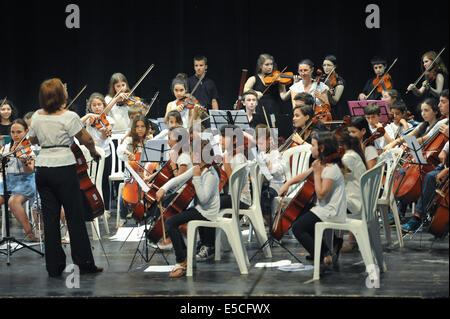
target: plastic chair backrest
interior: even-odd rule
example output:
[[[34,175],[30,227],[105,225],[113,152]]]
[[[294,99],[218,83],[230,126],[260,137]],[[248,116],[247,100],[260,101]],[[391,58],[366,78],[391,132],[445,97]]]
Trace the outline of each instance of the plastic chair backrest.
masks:
[[[124,165],[123,161],[118,159],[117,154],[117,148],[123,138],[126,134],[112,134],[110,142],[110,146],[112,144],[111,148],[112,164],[111,175],[121,173],[123,173],[124,169]],[[117,147],[115,145],[113,140],[117,141]],[[117,166],[116,164],[117,161]]]
[[[379,194],[381,186],[383,173],[385,168],[385,160],[380,161],[380,159],[375,167],[367,171],[361,176],[360,181],[360,186],[362,202],[362,221],[368,223],[378,219],[376,212],[377,205],[376,204]]]
[[[230,176],[229,183],[231,198],[232,202],[232,206],[234,213],[232,217],[237,224],[239,220],[239,216],[240,198],[245,180],[248,176],[248,170],[247,168],[248,164],[244,163],[236,167],[233,171],[232,175]]]
[[[381,198],[387,198],[390,193],[392,189],[394,182],[394,177],[397,166],[401,158],[404,151],[401,147],[397,147],[384,152],[379,156],[379,161],[385,160],[386,164],[386,176],[383,189],[383,193]]]
[[[285,167],[289,168],[285,173],[287,181],[299,174],[305,171],[309,168],[309,162],[311,155],[311,145],[303,145],[291,148],[283,152],[282,157]],[[300,183],[290,187],[290,193],[294,195],[297,191],[304,183]]]
[[[116,147],[113,141],[110,138],[109,143],[111,151],[111,174],[117,173],[115,172],[116,166],[116,161],[118,160],[117,158],[116,151]]]
[[[252,162],[248,164],[248,169],[250,172],[251,181],[252,187],[252,204],[251,206],[252,208],[258,205],[260,205],[260,201],[262,185],[263,176],[261,172],[260,168],[256,161]]]

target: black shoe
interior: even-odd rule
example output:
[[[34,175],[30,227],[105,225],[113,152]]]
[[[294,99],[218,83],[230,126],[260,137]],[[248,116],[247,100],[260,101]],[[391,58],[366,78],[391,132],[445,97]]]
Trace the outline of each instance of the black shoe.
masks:
[[[337,238],[335,239],[334,248],[333,263],[333,267],[337,267],[337,263],[339,258],[340,251],[343,245],[343,238]]]
[[[94,266],[93,268],[80,269],[80,274],[89,274],[98,273],[103,271],[103,267]]]

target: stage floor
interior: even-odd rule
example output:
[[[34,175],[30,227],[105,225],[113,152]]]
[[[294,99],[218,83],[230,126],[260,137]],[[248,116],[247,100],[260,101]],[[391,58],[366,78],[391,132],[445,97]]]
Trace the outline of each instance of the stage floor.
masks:
[[[147,297],[172,298],[201,297],[205,298],[218,297],[231,298],[254,297],[287,297],[302,298],[316,297],[339,298],[417,298],[424,299],[449,298],[449,238],[433,242],[433,237],[427,233],[418,233],[411,239],[405,239],[405,248],[399,249],[385,250],[385,258],[388,271],[381,274],[380,288],[367,288],[365,267],[358,251],[341,255],[339,261],[339,269],[328,271],[322,275],[320,281],[311,282],[313,270],[286,272],[275,268],[263,269],[254,267],[255,263],[285,260],[296,261],[283,248],[276,246],[272,248],[273,259],[266,260],[262,252],[257,255],[251,264],[248,275],[240,275],[237,264],[231,251],[223,253],[222,261],[198,263],[192,278],[183,277],[176,279],[168,279],[168,272],[143,272],[150,265],[166,265],[161,253],[156,253],[150,263],[145,263],[138,255],[129,272],[128,269],[137,248],[137,242],[128,242],[121,248],[123,242],[115,242],[108,239],[116,233],[114,226],[115,218],[110,218],[109,223],[111,233],[107,235],[101,221],[100,226],[103,244],[109,264],[106,259],[99,241],[91,240],[96,264],[105,268],[103,272],[95,275],[81,275],[79,288],[67,288],[66,283],[70,280],[68,272],[58,279],[48,277],[45,267],[45,259],[31,251],[23,249],[13,254],[8,267],[5,255],[0,254],[0,298],[71,297],[127,297],[132,298]],[[305,251],[294,238],[284,236],[283,244],[307,265],[312,265],[310,261],[305,260]],[[253,256],[259,246],[254,239],[252,243],[247,243],[247,236],[244,237],[249,257]],[[11,231],[18,239],[23,238],[23,233],[13,218]],[[176,261],[172,250],[164,254],[172,265]],[[66,244],[67,265],[71,262],[70,247]],[[149,254],[153,253],[154,249],[150,247]],[[88,224],[88,231],[91,235],[91,228]]]

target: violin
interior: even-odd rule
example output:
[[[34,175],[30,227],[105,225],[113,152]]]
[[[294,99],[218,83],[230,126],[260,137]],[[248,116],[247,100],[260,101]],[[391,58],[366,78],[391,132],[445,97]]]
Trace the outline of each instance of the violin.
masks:
[[[204,109],[204,107],[200,106],[199,101],[193,98],[186,96],[176,102],[177,107],[178,106],[182,105],[185,108],[190,109],[194,109],[195,106],[199,106]]]
[[[10,151],[14,153],[17,158],[24,157],[28,160],[31,160],[31,156],[33,152],[31,148],[31,144],[27,138],[25,136],[20,143],[15,144],[11,147]]]
[[[276,70],[271,73],[266,75],[265,75],[263,80],[265,85],[271,85],[275,83],[279,83],[285,85],[291,84],[293,80],[294,76],[294,72],[281,72],[277,70]]]
[[[111,132],[108,128],[110,125],[109,121],[107,119],[105,114],[103,113],[101,113],[98,118],[94,120],[95,119],[90,118],[91,125],[99,130],[103,128],[107,131],[106,132],[107,136],[111,136]]]
[[[331,108],[330,104],[325,101],[321,100],[322,104],[321,106],[317,105],[314,106],[314,111],[315,115],[320,114],[319,118],[317,118],[321,121],[332,121]],[[322,70],[318,69],[317,69],[316,73],[317,73],[316,79],[315,79],[317,83],[317,87],[319,87],[321,81],[320,80],[323,74]]]
[[[373,141],[379,138],[384,136],[385,135],[385,131],[384,127],[378,127],[372,134],[370,137],[363,141],[363,145],[366,146],[372,143],[373,143]]]
[[[129,97],[122,99],[122,101],[117,102],[117,105],[120,106],[126,105],[129,106],[134,106],[137,104],[143,103],[141,99],[141,98],[134,96],[129,96]]]
[[[373,88],[367,96],[367,98],[375,91],[373,90],[377,90],[378,93],[382,93],[383,90],[386,90],[394,88],[393,87],[391,80],[392,80],[390,74],[389,76],[389,72],[393,66],[394,66],[398,59],[399,58],[396,58],[381,78],[378,75],[372,82]]]

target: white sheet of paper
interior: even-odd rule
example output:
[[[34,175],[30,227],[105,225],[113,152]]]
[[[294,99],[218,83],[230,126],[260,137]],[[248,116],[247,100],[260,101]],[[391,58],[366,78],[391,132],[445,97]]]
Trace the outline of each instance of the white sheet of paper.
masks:
[[[145,238],[146,237],[142,236],[145,228],[144,224],[143,226],[137,227],[120,227],[115,235],[111,237],[110,238],[111,241],[121,241],[134,242],[138,242],[145,239]]]
[[[259,263],[258,262],[255,266],[255,268],[261,268],[265,267],[269,268],[274,267],[280,267],[287,266],[291,264],[291,261],[289,260],[283,260],[276,262],[272,262],[263,263],[265,262]]]
[[[421,151],[421,146],[418,142],[416,138],[417,137],[405,135],[404,139],[410,149],[410,153],[413,155],[415,163],[420,164],[427,164],[427,162],[423,156],[422,149]],[[417,150],[417,152],[415,151],[413,150]]]
[[[125,162],[125,166],[126,168],[131,174],[137,182],[138,182],[139,186],[143,192],[147,193],[150,189],[146,184],[136,172],[129,164],[128,162]]]
[[[265,162],[262,162],[257,155],[256,147],[254,147],[250,149],[252,154],[254,157],[260,168],[261,172],[269,182],[273,178]]]
[[[174,266],[175,265],[167,265],[163,266],[149,266],[146,270],[145,268],[144,272],[159,272],[157,273],[164,272],[171,272],[173,270]]]
[[[278,268],[278,270],[285,271],[292,271],[290,272],[297,271],[302,271],[313,270],[315,266],[311,265],[304,265],[301,263],[293,263],[293,264],[286,266],[282,266]]]

